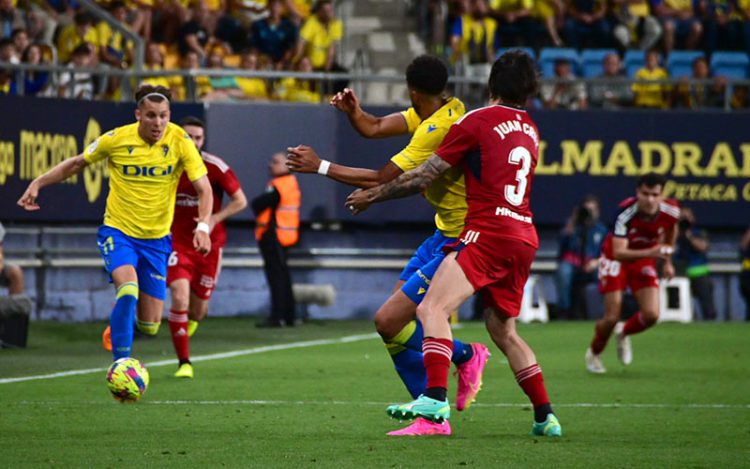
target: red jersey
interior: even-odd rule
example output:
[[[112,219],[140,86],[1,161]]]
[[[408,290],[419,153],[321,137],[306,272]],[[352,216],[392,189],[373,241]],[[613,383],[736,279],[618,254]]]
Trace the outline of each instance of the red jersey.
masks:
[[[187,175],[183,172],[177,188],[175,213],[171,230],[174,246],[188,247],[192,248],[192,243],[198,210],[199,201],[197,193]],[[221,210],[224,192],[230,195],[240,189],[239,181],[231,169],[221,158],[206,152],[200,152],[208,172],[207,175],[213,191],[213,205],[212,214]],[[211,234],[212,249],[218,249],[226,243],[226,230],[223,222],[216,225]]]
[[[538,248],[538,238],[532,219],[529,197],[535,168],[538,160],[539,134],[536,126],[525,110],[502,105],[494,105],[469,112],[454,124],[435,153],[451,165],[463,164],[466,183],[468,211],[465,220],[466,227],[474,227],[492,231],[496,237],[521,241]]]
[[[652,247],[662,241],[662,237],[666,231],[670,229],[679,221],[680,213],[679,205],[675,200],[667,199],[661,203],[659,212],[653,217],[646,216],[638,212],[637,197],[631,197],[619,203],[619,211],[615,219],[613,227],[603,246],[603,250],[611,244],[611,237],[627,238],[629,249],[644,249]]]

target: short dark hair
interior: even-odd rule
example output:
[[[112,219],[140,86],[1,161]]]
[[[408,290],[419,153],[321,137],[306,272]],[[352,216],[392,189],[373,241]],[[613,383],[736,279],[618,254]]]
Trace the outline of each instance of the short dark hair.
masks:
[[[78,11],[74,16],[74,23],[80,26],[88,24],[93,26],[94,22],[94,17],[90,13],[83,11]]]
[[[89,55],[93,52],[88,42],[84,42],[76,47],[71,53],[72,57],[85,55]]]
[[[323,5],[328,4],[332,4],[332,0],[318,0],[316,1],[315,1],[311,9],[311,13],[317,13]]]
[[[11,38],[9,37],[3,37],[5,38],[0,38],[0,48],[6,47],[10,46],[15,48],[15,46]]]
[[[640,176],[637,182],[637,187],[645,186],[648,187],[654,187],[659,186],[664,187],[668,179],[663,175],[654,172],[650,172]]]
[[[199,127],[205,129],[205,124],[202,120],[195,116],[190,116],[183,118],[179,123],[180,127],[190,126],[194,126]]]
[[[528,98],[537,92],[539,84],[538,72],[535,62],[527,53],[520,50],[512,50],[505,53],[495,61],[492,67],[489,80],[490,97],[494,99],[499,98],[506,103],[518,105],[524,105]]]
[[[406,72],[406,80],[409,87],[425,94],[435,96],[443,93],[447,84],[448,72],[446,65],[437,57],[429,55],[420,55],[413,60],[407,67]]]
[[[119,8],[127,8],[127,7],[124,1],[120,0],[113,0],[109,5],[109,11],[113,11]]]
[[[10,37],[13,39],[19,35],[19,34],[24,33],[28,35],[28,31],[24,28],[16,28],[12,30]]]
[[[138,106],[139,106],[145,98],[153,102],[159,102],[163,100],[159,95],[164,96],[167,100],[168,103],[171,102],[172,97],[169,89],[162,86],[156,86],[148,84],[141,84],[135,92],[135,99]],[[147,96],[154,93],[158,95]]]

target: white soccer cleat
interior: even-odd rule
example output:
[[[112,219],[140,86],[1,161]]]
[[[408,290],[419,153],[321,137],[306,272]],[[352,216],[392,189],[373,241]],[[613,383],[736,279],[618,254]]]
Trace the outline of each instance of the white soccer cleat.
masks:
[[[617,354],[619,359],[623,365],[628,365],[632,363],[633,356],[631,342],[629,337],[623,333],[624,327],[624,322],[618,322],[615,327],[614,332],[616,336],[617,344]]]
[[[585,355],[585,359],[587,371],[594,374],[601,374],[606,373],[606,369],[602,363],[600,356],[593,353],[591,349],[592,348],[588,348]]]

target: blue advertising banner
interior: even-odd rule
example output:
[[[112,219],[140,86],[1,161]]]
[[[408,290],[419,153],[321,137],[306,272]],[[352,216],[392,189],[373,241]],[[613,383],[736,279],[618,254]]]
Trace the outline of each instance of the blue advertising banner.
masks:
[[[605,222],[614,214],[618,203],[627,197],[635,195],[637,177],[651,171],[663,174],[668,180],[664,190],[665,196],[677,199],[681,205],[690,206],[702,225],[716,227],[742,227],[750,224],[750,137],[746,131],[750,126],[750,113],[640,111],[618,112],[591,111],[583,112],[540,111],[531,113],[541,132],[542,148],[534,182],[532,205],[536,222],[542,224],[561,224],[570,213],[573,205],[589,193],[599,197]]]
[[[98,222],[102,220],[108,188],[108,169],[104,163],[89,166],[80,174],[63,183],[45,188],[40,194],[39,202],[41,209],[35,212],[26,212],[15,204],[25,190],[29,182],[63,160],[81,153],[86,146],[106,131],[135,121],[133,103],[112,103],[17,97],[0,97],[3,120],[0,126],[0,221],[71,222]],[[203,117],[203,105],[176,104],[172,106],[172,120],[176,121],[190,114]]]
[[[605,221],[614,213],[618,202],[634,194],[637,176],[653,170],[667,176],[666,195],[692,207],[703,226],[737,228],[750,224],[750,140],[743,131],[750,127],[750,113],[664,112],[534,111],[532,115],[541,131],[542,145],[533,186],[532,207],[536,224],[552,226],[562,224],[573,208],[587,193],[599,196]],[[0,221],[101,221],[107,190],[107,166],[96,164],[68,182],[45,189],[40,200],[42,210],[35,213],[24,212],[14,204],[30,180],[64,159],[79,153],[101,133],[134,120],[132,102],[123,104],[0,97],[3,120],[0,130]],[[327,106],[279,103],[210,104],[205,111],[202,105],[173,105],[173,122],[191,113],[207,120],[207,150],[220,156],[235,170],[249,199],[263,192],[268,180],[267,165],[272,154],[303,143],[314,147],[323,158],[350,166],[379,169],[408,142],[408,137],[375,140],[359,137],[343,114]],[[434,213],[420,197],[383,203],[354,218],[342,204],[352,189],[317,175],[298,175],[303,195],[302,220],[339,220],[375,223],[431,223]],[[366,111],[382,116],[401,109],[368,107]],[[236,217],[241,220],[254,219],[250,209]]]

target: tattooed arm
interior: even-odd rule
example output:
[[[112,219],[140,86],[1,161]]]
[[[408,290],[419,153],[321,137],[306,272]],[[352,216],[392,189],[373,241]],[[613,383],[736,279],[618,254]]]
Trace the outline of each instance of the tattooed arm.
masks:
[[[386,184],[376,186],[365,190],[359,189],[350,194],[346,201],[346,205],[354,215],[365,210],[373,203],[396,198],[401,198],[424,191],[435,179],[452,166],[434,153],[427,161],[417,168],[406,172]]]

